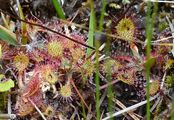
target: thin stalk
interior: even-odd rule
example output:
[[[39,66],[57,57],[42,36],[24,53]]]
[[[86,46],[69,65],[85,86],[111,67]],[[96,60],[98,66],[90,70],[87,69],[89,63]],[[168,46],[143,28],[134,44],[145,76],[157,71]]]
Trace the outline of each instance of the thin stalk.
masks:
[[[37,111],[41,116],[43,120],[48,120],[46,118],[40,110],[33,101],[29,98],[30,99],[28,99],[33,106],[34,106]]]
[[[96,120],[100,120],[100,93],[99,86],[100,88],[99,83],[100,83],[99,78],[99,42],[96,40],[95,39],[94,35],[96,28],[95,10],[94,9],[94,1],[92,0],[87,1],[90,3],[91,12],[90,17],[90,21],[89,28],[90,30],[88,36],[87,45],[91,46],[93,47],[95,43],[95,48],[96,52],[95,50],[96,54],[95,52],[96,57],[95,66],[96,70],[95,68],[96,71],[94,72],[96,73],[95,76],[96,92],[96,100],[95,98],[96,104]],[[87,55],[89,55],[90,56],[92,52],[91,49],[87,49]]]
[[[8,104],[7,102],[8,110],[8,114],[11,115],[12,111],[11,106],[12,102],[11,101],[11,94],[8,94]]]
[[[103,0],[102,5],[101,13],[99,23],[99,31],[102,31],[103,29],[104,15],[106,8],[107,0]]]
[[[85,106],[88,110],[89,112],[90,110],[90,109],[88,105],[87,104],[79,91],[76,86],[73,80],[74,79],[70,79],[71,84],[74,88],[76,92]]]
[[[173,97],[172,109],[171,116],[171,120],[174,120],[174,99]]]
[[[146,21],[147,26],[146,29],[147,44],[147,50],[146,52],[147,60],[150,59],[151,46],[150,42],[151,43],[152,36],[151,31],[152,33],[152,27],[151,23],[152,25],[151,21],[152,23],[151,18],[151,14],[150,16],[151,12],[151,8],[152,6],[150,2],[148,2],[147,5],[148,7]],[[147,99],[146,110],[147,120],[150,120],[150,103],[149,99],[150,95],[149,91],[150,87],[149,84],[150,84],[149,80],[150,82],[150,66],[147,66],[146,71],[147,87],[146,85],[147,92],[147,96],[146,94]]]
[[[110,63],[107,62],[107,60],[106,60],[107,66],[106,67],[106,71],[105,71],[107,74],[107,80],[109,84],[108,89],[107,87],[108,99],[108,108],[110,115],[113,111],[113,101],[112,101],[114,97],[114,95],[112,89],[112,79],[111,68],[112,68]],[[106,44],[105,51],[106,56],[109,56],[110,50],[110,40],[107,36],[106,40],[107,38],[106,42],[107,40]],[[110,32],[110,30],[107,30],[107,32]],[[112,120],[112,118],[110,119]]]
[[[152,4],[149,2],[147,2],[147,8],[146,23],[146,34],[147,40],[146,53],[147,61],[150,61],[151,55],[150,57],[151,51],[151,43],[153,31],[154,24],[157,10],[158,8],[157,4],[156,3],[152,12]],[[149,91],[150,87],[150,72],[151,66],[150,64],[146,66],[146,71],[147,87],[146,85],[147,92],[147,96],[146,94],[147,101],[146,110],[147,120],[150,120],[150,99],[149,101],[150,95]],[[152,17],[151,15],[152,13]]]
[[[112,82],[110,70],[109,65],[108,67],[108,75],[107,79],[110,85],[108,87],[107,91],[108,101],[108,105],[109,113],[111,114],[113,111],[113,102],[112,101],[114,96],[112,90],[112,86],[111,82]],[[112,120],[112,118],[109,119]]]
[[[3,13],[8,15],[12,17],[10,18],[13,18],[20,21],[24,22],[28,24],[42,28],[47,30],[53,33],[55,33],[63,37],[68,39],[69,40],[79,44],[86,47],[91,49],[94,50],[95,50],[95,48],[91,46],[90,46],[78,41],[75,39],[65,35],[65,34],[59,32],[47,27],[40,24],[34,23],[24,20],[23,20],[18,17],[13,16],[13,15],[6,12],[0,9],[0,12],[4,12]]]
[[[85,111],[85,107],[82,101],[81,100],[82,110],[82,114],[85,119],[87,119],[87,116]]]
[[[95,71],[96,75],[95,77],[96,89],[96,111],[97,115],[95,116],[97,116],[97,120],[100,120],[100,87],[99,72],[99,49],[98,51],[99,46],[99,42],[97,41],[95,41],[96,49],[96,65],[95,63],[96,67],[96,73]]]

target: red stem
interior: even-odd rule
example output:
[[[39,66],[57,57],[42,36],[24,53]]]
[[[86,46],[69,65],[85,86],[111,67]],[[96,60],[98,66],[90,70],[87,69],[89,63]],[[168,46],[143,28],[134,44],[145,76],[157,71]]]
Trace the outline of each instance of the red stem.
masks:
[[[90,108],[89,107],[86,103],[81,94],[77,88],[73,80],[74,79],[71,79],[71,83],[73,86],[78,95],[82,101],[84,105],[85,105],[89,112],[91,112]]]

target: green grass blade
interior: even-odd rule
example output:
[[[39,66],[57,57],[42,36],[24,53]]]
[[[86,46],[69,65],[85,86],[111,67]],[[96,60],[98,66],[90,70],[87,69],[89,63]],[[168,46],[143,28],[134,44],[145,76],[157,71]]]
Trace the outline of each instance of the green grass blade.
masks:
[[[23,44],[27,44],[28,40],[28,37],[26,36],[27,28],[26,23],[21,21],[21,25],[22,35],[21,43]],[[17,4],[19,12],[19,15],[20,19],[25,20],[24,14],[20,3],[19,0],[17,0]]]
[[[19,10],[19,14],[21,20],[22,18],[24,21],[24,16],[21,5],[20,4],[19,0],[17,0],[17,6]]]
[[[87,44],[88,45],[93,47],[94,45],[94,40],[95,26],[95,21],[96,23],[95,16],[94,5],[92,0],[91,1],[91,10],[90,17],[89,26],[89,30]],[[88,56],[91,55],[92,51],[90,48],[87,48],[87,54]]]
[[[17,0],[17,7],[18,5],[20,19],[24,20],[25,19],[22,9],[21,5],[19,1],[20,0]],[[24,28],[26,31],[26,23],[22,22],[21,23],[21,27],[22,31]]]
[[[52,2],[54,6],[59,17],[59,18],[64,19],[65,19],[65,16],[62,8],[59,2],[57,1],[59,0],[52,0]]]
[[[113,65],[112,64],[109,59],[108,59],[104,61],[107,63],[104,64],[106,68],[106,71],[104,71],[108,74],[106,75],[108,83],[110,84],[107,89],[108,103],[108,109],[111,117],[114,110],[113,107],[114,92],[113,90],[112,79],[112,75],[111,70]],[[110,45],[111,47],[110,43],[111,45],[111,41],[108,36],[106,39],[106,46],[104,50],[105,50],[106,57],[107,56],[109,56],[110,52]],[[110,118],[110,120],[113,120],[113,117]],[[105,30],[108,32],[109,32],[109,30]]]
[[[86,120],[87,118],[87,116],[85,111],[85,107],[83,103],[84,102],[81,102],[82,108],[82,115]]]
[[[1,16],[5,27],[8,29],[10,29],[8,22],[5,17],[5,16],[1,11]]]
[[[173,97],[172,105],[171,118],[171,120],[174,120],[174,99]]]
[[[111,67],[109,64],[107,67],[107,72],[108,76],[107,74],[107,80],[110,85],[109,85],[107,90],[108,102],[108,108],[110,115],[111,117],[114,110],[113,108],[113,104],[112,100],[114,99],[113,88],[111,82],[112,84],[112,78],[111,71]],[[112,116],[110,119],[111,120],[113,120]]]
[[[95,41],[94,36],[95,31],[96,27],[96,22],[95,15],[94,4],[93,0],[89,0],[88,2],[90,3],[91,10],[90,17],[89,30],[87,44],[88,45],[93,47],[94,46],[94,42],[95,44],[96,50],[95,54],[96,52],[96,58],[95,69],[96,67],[95,72],[95,76],[96,92],[96,120],[100,120],[100,96],[99,83],[100,85],[99,76],[99,49],[98,51],[99,46],[99,42],[97,40]],[[92,51],[92,50],[88,48],[87,50],[87,54],[88,56],[91,55]]]
[[[147,61],[151,61],[151,42],[153,33],[153,29],[155,21],[156,14],[158,7],[158,5],[156,4],[154,5],[153,10],[152,12],[152,4],[153,3],[149,2],[147,4],[147,8],[146,23],[146,37],[147,41],[146,52]],[[146,73],[147,85],[146,90],[147,88],[147,96],[146,94],[147,101],[146,110],[147,120],[150,120],[150,95],[149,91],[150,87],[150,72],[151,66],[152,65],[148,64],[146,66]]]
[[[100,92],[99,88],[100,86],[99,71],[99,49],[98,51],[99,45],[99,41],[95,41],[96,49],[96,65],[95,63],[96,67],[95,65],[96,69],[95,74],[96,72],[95,76],[96,75],[95,77],[96,89],[96,120],[100,120]]]
[[[107,4],[106,0],[103,0],[101,12],[99,24],[99,31],[102,31],[103,30],[103,26],[104,22],[103,24],[104,19],[104,15],[106,8],[106,4]]]
[[[150,2],[148,2],[148,7],[146,21],[147,26],[146,24],[146,30],[147,44],[147,49],[146,53],[147,59],[148,60],[150,59],[151,45],[150,43],[152,38],[152,21],[150,13],[151,15],[151,8],[152,6]],[[149,85],[150,77],[150,66],[146,66],[146,73],[147,85],[146,90],[147,88],[147,93],[146,98],[147,96],[147,101],[146,110],[147,120],[150,120],[150,103],[149,99],[150,95],[149,91],[150,87]]]
[[[0,25],[0,39],[7,42],[8,43],[12,45],[17,45],[17,42],[15,34],[10,31],[4,27]]]

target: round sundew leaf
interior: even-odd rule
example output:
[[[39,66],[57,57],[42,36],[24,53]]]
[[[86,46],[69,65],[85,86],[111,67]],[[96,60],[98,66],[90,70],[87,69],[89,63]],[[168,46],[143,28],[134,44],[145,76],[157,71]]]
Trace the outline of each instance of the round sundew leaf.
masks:
[[[65,98],[71,97],[72,93],[71,86],[69,85],[65,85],[61,87],[60,92],[61,96]]]
[[[115,27],[117,31],[117,33],[119,36],[120,37],[125,40],[132,41],[134,39],[135,27],[133,21],[129,18],[123,18],[123,19],[119,21],[118,25]]]
[[[22,71],[26,69],[29,63],[29,59],[28,56],[22,53],[23,54],[19,54],[15,56],[13,62],[18,71]]]
[[[41,79],[51,84],[55,84],[58,80],[58,76],[54,70],[52,70],[52,66],[48,65],[44,65],[40,67],[40,73]]]
[[[47,46],[48,52],[48,54],[52,56],[53,57],[61,57],[63,53],[63,48],[61,43],[57,41],[53,41],[49,42]]]
[[[46,72],[45,79],[45,80],[51,84],[55,84],[57,82],[58,78],[58,76],[52,71],[47,73]]]
[[[76,63],[85,55],[85,50],[84,50],[80,48],[75,48],[77,49],[74,49],[73,53],[72,51],[73,62]]]

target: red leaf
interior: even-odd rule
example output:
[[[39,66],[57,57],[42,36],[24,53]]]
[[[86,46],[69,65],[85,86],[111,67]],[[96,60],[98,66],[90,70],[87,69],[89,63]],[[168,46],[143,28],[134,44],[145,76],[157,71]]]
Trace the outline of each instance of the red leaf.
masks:
[[[24,91],[23,97],[31,97],[32,96],[39,91],[40,82],[39,78],[39,74],[37,72],[37,74],[33,76],[33,77],[30,81],[26,87],[26,89]]]

